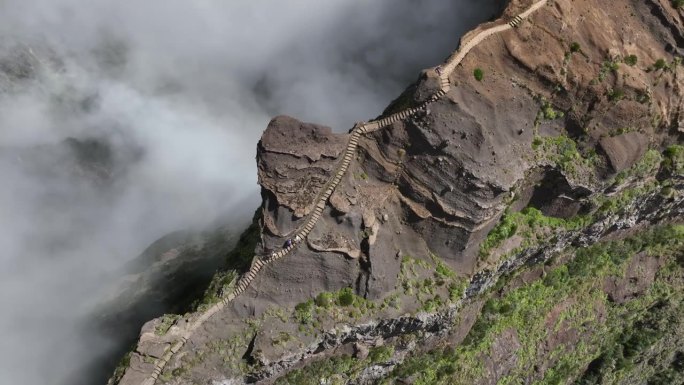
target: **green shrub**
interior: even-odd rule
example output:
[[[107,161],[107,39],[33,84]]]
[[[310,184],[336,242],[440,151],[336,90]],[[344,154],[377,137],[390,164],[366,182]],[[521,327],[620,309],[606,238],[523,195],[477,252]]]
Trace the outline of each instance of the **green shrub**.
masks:
[[[544,101],[542,105],[542,107],[541,112],[544,118],[545,119],[549,120],[553,120],[557,118],[562,118],[564,117],[564,113],[562,111],[558,111],[554,109],[552,105],[548,101]]]
[[[535,149],[536,150],[543,142],[541,138],[537,136],[533,139],[532,145],[533,149]]]
[[[572,53],[579,52],[581,49],[580,44],[576,42],[572,42],[570,45],[570,52],[574,52]]]
[[[371,348],[368,355],[368,359],[373,363],[380,363],[389,361],[392,357],[394,353],[394,349],[392,346],[388,346],[380,346]]]
[[[624,98],[624,91],[620,89],[611,89],[608,93],[608,97],[610,101],[618,101]]]
[[[484,76],[483,70],[479,68],[476,68],[473,73],[476,80],[478,81],[482,81]]]
[[[684,6],[684,0],[672,0],[672,6],[676,8],[682,8],[680,7]]]
[[[671,145],[663,152],[664,158],[662,163],[662,167],[666,170],[674,174],[684,174],[684,146],[680,145]]]
[[[500,221],[489,233],[481,245],[480,250],[480,254],[483,256],[487,254],[490,250],[499,246],[505,240],[511,237],[516,233],[518,226],[515,220],[518,217],[514,214],[504,213],[504,214]]]
[[[609,72],[613,72],[615,73],[618,71],[619,67],[619,63],[614,59],[609,59],[611,60],[606,60],[603,62],[599,71],[598,80],[601,81],[605,80],[606,77]]]
[[[452,301],[456,301],[461,298],[465,289],[466,285],[465,283],[459,285],[454,283],[453,283],[449,285],[448,289],[449,295],[449,299]]]
[[[633,54],[626,57],[625,57],[624,61],[627,65],[632,66],[636,65],[638,61],[638,59],[636,55]]]
[[[313,319],[314,300],[309,300],[299,304],[295,306],[295,317],[297,321],[303,324],[310,323]]]
[[[352,290],[351,288],[343,288],[338,294],[338,304],[341,306],[350,306],[354,304],[355,299],[355,295]]]
[[[656,70],[662,70],[667,68],[668,67],[667,62],[663,59],[661,58],[656,61],[653,66]]]
[[[335,299],[333,294],[328,292],[322,292],[316,297],[315,301],[316,305],[327,309],[331,307],[335,303]]]
[[[441,261],[437,261],[436,271],[436,275],[443,278],[451,278],[455,277],[455,272],[452,270],[445,264]]]

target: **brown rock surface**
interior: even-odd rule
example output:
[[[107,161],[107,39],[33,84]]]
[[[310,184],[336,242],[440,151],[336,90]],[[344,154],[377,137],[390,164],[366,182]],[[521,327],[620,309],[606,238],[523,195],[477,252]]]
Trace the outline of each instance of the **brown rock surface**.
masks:
[[[608,163],[617,172],[634,164],[646,150],[672,142],[683,101],[680,65],[657,71],[651,67],[660,58],[674,64],[673,52],[681,50],[681,16],[663,0],[630,0],[608,6],[604,0],[551,0],[518,27],[488,38],[474,48],[452,73],[450,92],[418,114],[360,138],[349,167],[307,239],[285,257],[265,266],[242,295],[207,322],[178,355],[206,354],[204,365],[187,376],[193,380],[216,378],[230,380],[243,372],[220,362],[237,359],[273,364],[264,376],[275,376],[301,359],[368,337],[378,328],[398,334],[412,334],[431,311],[429,301],[449,303],[448,284],[437,285],[448,270],[451,280],[471,278],[469,288],[476,294],[481,287],[477,275],[485,267],[479,255],[480,244],[508,207],[514,211],[533,206],[550,217],[571,218],[581,211],[588,195],[603,192],[610,184],[603,169]],[[257,159],[263,198],[260,241],[255,254],[260,256],[281,247],[315,207],[317,197],[343,155],[349,135],[334,133],[328,128],[281,116],[272,120],[259,143]],[[314,298],[323,291],[333,292],[349,287],[362,299],[372,301],[381,309],[374,319],[348,308],[339,309],[319,328],[330,333],[316,345],[319,331],[293,327],[292,308]],[[484,383],[495,383],[519,363],[515,351],[521,345],[515,330],[505,329],[492,346],[489,357],[482,357],[488,376]],[[640,293],[652,279],[657,262],[644,259],[633,263],[628,280],[608,279],[603,287],[616,302]],[[426,70],[412,87],[390,106],[394,113],[400,105],[416,105],[436,92],[437,80]],[[546,354],[581,337],[576,329],[560,321],[558,330],[550,334],[540,350]],[[241,328],[244,337],[228,358],[205,346],[212,340],[234,338]],[[561,148],[551,156],[538,151],[533,143],[562,137],[573,140],[577,149]],[[505,14],[510,18],[533,1],[513,0]],[[565,304],[559,304],[549,315],[549,324],[554,326]],[[259,326],[241,326],[241,318],[253,320],[266,318]],[[639,58],[635,66],[626,65],[622,58],[633,54]],[[276,308],[285,308],[282,325],[272,315]],[[414,314],[407,326],[396,320],[405,314]],[[484,71],[484,79],[477,81],[472,74],[477,67]],[[474,318],[469,307],[463,325],[472,325]],[[173,358],[169,369],[181,367],[182,358]],[[299,344],[289,342],[283,333],[297,336]],[[628,133],[611,137],[615,131],[627,129]],[[541,269],[523,280],[538,278]],[[588,173],[577,164],[590,164]],[[571,51],[572,42],[581,48]]]
[[[270,122],[259,143],[257,161],[259,169],[259,182],[265,190],[274,195],[279,205],[289,210],[297,217],[302,217],[309,212],[319,190],[328,180],[340,154],[345,148],[347,139],[345,135],[333,134],[329,127],[301,122],[293,118],[285,116],[278,116]]]
[[[637,132],[630,132],[614,137],[607,137],[600,140],[601,147],[606,154],[611,165],[616,172],[622,171],[632,166],[638,160],[642,157],[648,147],[648,139],[644,135]]]

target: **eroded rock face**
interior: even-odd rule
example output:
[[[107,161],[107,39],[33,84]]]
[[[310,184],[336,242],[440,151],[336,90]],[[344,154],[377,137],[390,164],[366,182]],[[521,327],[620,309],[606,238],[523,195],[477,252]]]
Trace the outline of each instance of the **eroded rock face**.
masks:
[[[420,341],[395,341],[392,361],[368,367],[367,374],[348,382],[367,383],[387,375],[398,362],[425,349],[425,341],[459,345],[474,323],[483,301],[517,287],[492,290],[500,276],[512,274],[526,266],[536,266],[515,285],[523,286],[544,278],[555,253],[600,242],[621,230],[679,221],[684,211],[681,176],[673,175],[667,186],[653,185],[661,164],[635,166],[647,151],[661,153],[664,146],[680,142],[681,68],[672,53],[681,50],[681,11],[674,10],[667,0],[626,1],[607,12],[601,0],[551,0],[517,28],[494,36],[476,46],[450,76],[452,87],[448,94],[419,113],[361,138],[351,164],[307,239],[291,253],[264,268],[243,295],[209,321],[170,364],[167,372],[188,370],[171,384],[211,378],[222,384],[252,382],[269,383],[292,368],[326,356],[352,351],[355,344],[370,348],[367,358],[388,339],[412,336]],[[333,133],[329,128],[280,116],[271,121],[258,146],[259,181],[262,187],[261,234],[255,253],[259,258],[281,248],[314,210],[320,190],[333,175],[350,135]],[[525,382],[540,380],[556,363],[553,353],[586,340],[581,328],[562,317],[576,302],[557,303],[544,317],[550,331],[540,343]],[[606,278],[602,287],[613,303],[621,303],[640,296],[654,281],[660,264],[650,257],[638,256],[627,268],[627,276]],[[522,365],[516,352],[525,342],[516,330],[506,328],[497,336],[484,359],[485,374],[478,383],[495,383]],[[433,72],[427,71],[387,109],[393,113],[428,99],[439,87]],[[509,227],[505,241],[483,250],[483,241],[503,215],[527,209],[544,217],[528,218],[515,225],[527,228],[523,233]],[[331,305],[321,292],[335,293],[344,288],[353,288],[357,307]],[[507,21],[531,5],[531,1],[512,1],[503,16]],[[602,302],[589,303],[596,320],[607,316]],[[501,21],[488,24],[465,36],[466,40]],[[613,177],[622,170],[628,176],[622,186]],[[202,359],[202,364],[186,370],[187,363]],[[472,73],[481,68],[485,78],[477,80]],[[240,366],[242,361],[255,365],[245,372]]]
[[[601,149],[605,152],[612,167],[616,172],[622,171],[628,168],[637,162],[644,154],[648,147],[648,138],[642,134],[634,131],[614,137],[607,137],[600,140]]]
[[[274,195],[275,203],[292,212],[295,217],[300,218],[309,213],[315,203],[315,197],[318,192],[331,176],[331,172],[339,156],[346,146],[346,137],[342,135],[335,135],[329,127],[301,122],[293,118],[285,116],[280,116],[273,119],[259,141],[257,160],[259,171],[259,182],[265,190]],[[277,226],[269,228],[278,233]]]

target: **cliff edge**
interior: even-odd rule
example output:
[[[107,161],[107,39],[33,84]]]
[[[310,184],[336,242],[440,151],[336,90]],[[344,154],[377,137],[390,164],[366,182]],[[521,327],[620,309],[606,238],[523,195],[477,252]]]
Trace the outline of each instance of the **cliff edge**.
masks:
[[[109,382],[121,384],[341,384],[402,383],[406,384],[587,383],[676,383],[682,379],[684,324],[680,319],[684,282],[684,194],[684,135],[681,55],[684,48],[683,11],[668,0],[625,0],[617,3],[600,0],[512,0],[499,20],[482,25],[462,38],[461,47],[444,64],[426,70],[375,120],[357,124],[348,134],[335,134],[330,128],[284,116],[274,117],[259,142],[257,160],[263,201],[252,226],[239,243],[238,255],[254,255],[250,262],[236,270],[219,273],[194,313],[167,316],[146,323],[137,346]]]

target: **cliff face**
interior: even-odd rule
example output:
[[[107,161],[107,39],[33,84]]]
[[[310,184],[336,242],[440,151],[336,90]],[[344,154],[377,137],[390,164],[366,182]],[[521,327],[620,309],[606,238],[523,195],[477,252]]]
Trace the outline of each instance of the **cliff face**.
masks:
[[[112,382],[186,384],[290,383],[294,384],[381,383],[433,384],[438,383],[679,383],[684,365],[682,311],[684,229],[681,224],[684,211],[684,160],[680,55],[684,45],[682,10],[667,0],[606,2],[601,0],[553,0],[538,2],[513,0],[500,18],[464,36],[461,49],[474,45],[452,71],[449,64],[427,71],[385,110],[373,126],[360,124],[348,134],[335,134],[328,128],[283,116],[274,118],[259,142],[257,158],[263,201],[252,232],[244,236],[241,253],[254,246],[254,262],[239,282],[229,273],[219,274],[197,313],[153,320],[144,327],[138,346]]]

